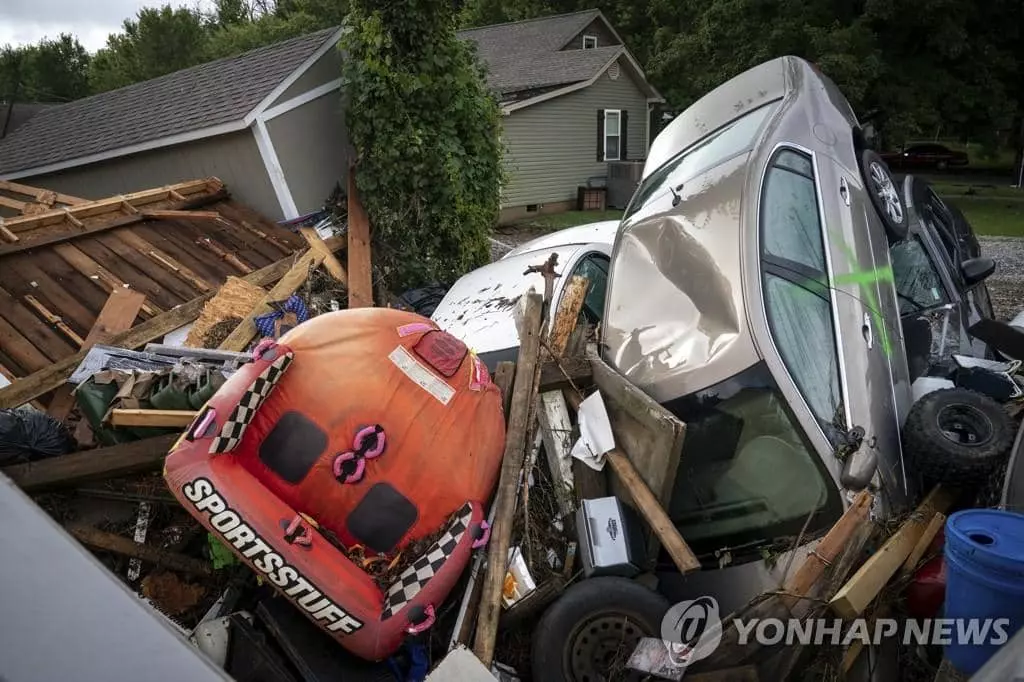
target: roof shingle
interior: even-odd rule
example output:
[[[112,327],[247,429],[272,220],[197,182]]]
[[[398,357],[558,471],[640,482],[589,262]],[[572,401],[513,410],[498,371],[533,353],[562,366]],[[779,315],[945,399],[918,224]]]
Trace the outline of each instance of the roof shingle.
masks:
[[[153,79],[43,110],[0,143],[0,174],[78,158],[243,119],[256,105],[318,49],[338,28],[330,28],[245,53],[196,66]]]

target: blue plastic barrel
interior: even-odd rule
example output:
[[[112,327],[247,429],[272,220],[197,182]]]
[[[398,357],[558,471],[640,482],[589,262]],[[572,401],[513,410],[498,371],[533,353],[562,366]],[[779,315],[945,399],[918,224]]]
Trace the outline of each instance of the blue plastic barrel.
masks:
[[[947,579],[944,618],[954,619],[952,644],[945,646],[945,655],[961,673],[974,674],[998,649],[1000,645],[991,643],[992,635],[1002,635],[990,624],[989,635],[981,643],[968,636],[958,641],[958,631],[971,625],[968,619],[1009,619],[1009,624],[1005,629],[1005,636],[1010,639],[1024,623],[1024,514],[993,509],[971,509],[952,514],[947,520],[944,551]],[[974,627],[984,627],[983,622]]]

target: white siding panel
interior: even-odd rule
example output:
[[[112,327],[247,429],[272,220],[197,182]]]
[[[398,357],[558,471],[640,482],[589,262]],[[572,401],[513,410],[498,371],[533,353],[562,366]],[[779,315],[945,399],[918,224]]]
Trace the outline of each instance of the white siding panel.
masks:
[[[606,163],[597,161],[597,109],[618,109],[628,111],[628,160],[642,160],[646,157],[645,136],[647,117],[647,103],[645,94],[629,76],[625,65],[620,64],[620,77],[613,81],[606,72],[591,86],[511,113],[504,121],[505,159],[510,180],[503,193],[503,208],[575,200],[578,186],[585,184],[589,177],[607,175]]]

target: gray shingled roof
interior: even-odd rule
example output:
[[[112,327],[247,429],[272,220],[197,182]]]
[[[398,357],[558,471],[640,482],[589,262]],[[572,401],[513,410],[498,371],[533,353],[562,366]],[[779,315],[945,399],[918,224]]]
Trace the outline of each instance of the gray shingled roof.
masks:
[[[476,42],[478,53],[488,68],[488,83],[492,89],[503,94],[567,84],[586,80],[594,76],[623,47],[614,46],[588,50],[561,50],[565,45],[600,15],[598,9],[496,25],[461,31],[458,36]]]
[[[75,101],[41,111],[13,134],[0,141],[0,174],[57,163],[243,119],[265,97],[319,48],[338,28],[331,28],[231,57],[196,66],[147,81]]]

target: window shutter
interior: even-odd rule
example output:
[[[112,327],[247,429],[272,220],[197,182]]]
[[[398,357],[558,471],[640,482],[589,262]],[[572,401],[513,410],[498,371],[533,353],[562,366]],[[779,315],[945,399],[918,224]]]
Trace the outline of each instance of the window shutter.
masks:
[[[599,162],[604,161],[604,148],[605,126],[605,115],[604,110],[599,109],[597,112],[597,136],[596,159]]]
[[[628,160],[628,111],[622,110],[620,113],[620,159],[624,160]]]

